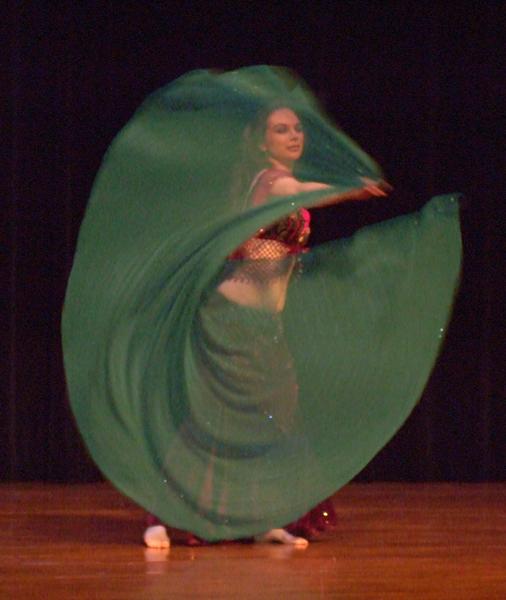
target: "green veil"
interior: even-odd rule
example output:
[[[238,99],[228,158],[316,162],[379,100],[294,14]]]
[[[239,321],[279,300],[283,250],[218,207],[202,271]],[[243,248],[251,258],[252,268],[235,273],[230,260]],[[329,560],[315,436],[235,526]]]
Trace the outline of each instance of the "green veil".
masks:
[[[65,367],[71,404],[85,442],[104,475],[125,494],[167,523],[210,540],[241,538],[292,522],[354,477],[400,428],[420,396],[438,353],[450,311],[459,273],[461,251],[457,196],[436,197],[420,212],[364,228],[348,239],[324,243],[299,256],[289,287],[285,310],[276,314],[239,305],[225,299],[216,289],[225,276],[229,254],[258,230],[300,207],[317,204],[329,191],[283,197],[254,208],[239,211],[231,200],[233,172],[241,156],[243,133],[258,111],[273,101],[285,101],[298,113],[307,133],[307,149],[299,165],[298,178],[329,183],[339,193],[362,186],[361,177],[379,178],[380,168],[329,120],[305,86],[286,70],[264,67],[251,67],[228,73],[191,72],[150,96],[112,143],[97,177],[81,229],[64,307],[62,327]]]

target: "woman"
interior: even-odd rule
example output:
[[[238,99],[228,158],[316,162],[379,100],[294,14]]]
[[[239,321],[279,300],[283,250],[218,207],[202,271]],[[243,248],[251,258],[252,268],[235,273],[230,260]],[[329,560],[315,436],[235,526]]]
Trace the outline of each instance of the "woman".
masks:
[[[76,419],[90,451],[103,473],[125,494],[163,521],[208,541],[261,537],[301,545],[324,524],[298,523],[299,518],[352,479],[390,439],[407,418],[421,394],[437,355],[451,307],[460,265],[460,235],[456,197],[436,197],[422,211],[359,230],[351,239],[328,242],[303,253],[310,227],[306,207],[384,194],[379,167],[327,119],[309,93],[289,73],[268,67],[251,67],[228,73],[192,72],[151,96],[112,143],[97,177],[80,233],[63,313],[63,344],[69,396]],[[235,197],[243,204],[238,211],[230,206],[231,178]],[[249,158],[237,160],[243,133]],[[298,117],[312,134],[301,161],[306,142]],[[270,109],[252,125],[252,118],[263,105]],[[233,179],[229,166],[239,163],[241,168]],[[157,545],[169,544],[158,536]]]
[[[242,306],[275,314],[280,313],[285,307],[288,287],[299,252],[303,252],[310,233],[310,212],[302,208],[277,222],[260,230],[233,252],[226,267],[224,278],[216,290],[228,300]],[[234,193],[245,199],[244,207],[257,207],[285,196],[293,196],[300,193],[325,190],[331,187],[324,183],[299,181],[293,174],[294,166],[304,152],[305,135],[301,121],[295,111],[282,103],[274,104],[260,112],[254,123],[246,129],[243,152],[244,158],[237,172]],[[335,524],[335,515],[331,499],[323,502],[298,520],[284,528],[275,528],[254,537],[256,541],[290,544],[302,548],[307,546],[308,540]],[[351,200],[364,200],[372,196],[386,196],[386,184],[365,179],[363,187],[344,194],[332,195],[320,202],[319,207]],[[150,514],[143,540],[149,548],[166,548],[171,544],[166,527]],[[179,538],[191,545],[202,543],[195,535],[178,532]],[[253,169],[259,169],[246,189],[241,189],[241,179]],[[289,386],[290,380],[294,380],[293,390],[297,388],[293,372],[291,368],[286,374],[285,388]],[[263,344],[263,354],[272,354],[272,339]],[[291,364],[288,350],[283,349],[286,355],[285,363]],[[275,350],[279,355],[281,345],[278,338]],[[296,396],[289,404],[296,405]]]

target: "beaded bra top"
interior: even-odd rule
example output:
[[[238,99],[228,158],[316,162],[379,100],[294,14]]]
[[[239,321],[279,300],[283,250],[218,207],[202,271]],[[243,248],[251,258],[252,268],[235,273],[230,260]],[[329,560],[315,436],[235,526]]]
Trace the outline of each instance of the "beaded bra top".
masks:
[[[258,258],[280,258],[279,242],[284,245],[283,254],[297,254],[302,252],[307,243],[310,232],[310,213],[306,209],[301,208],[270,225],[260,229],[254,234],[253,239],[270,240],[277,242],[276,247],[268,248],[275,245],[265,244],[265,254]],[[252,183],[248,194],[249,204],[253,206],[259,206],[265,203],[269,197],[272,184],[278,179],[287,176],[287,172],[280,169],[265,169],[258,173]],[[247,252],[248,243],[246,242],[231,255],[231,259],[244,259],[251,258]],[[269,252],[270,248],[273,252]]]

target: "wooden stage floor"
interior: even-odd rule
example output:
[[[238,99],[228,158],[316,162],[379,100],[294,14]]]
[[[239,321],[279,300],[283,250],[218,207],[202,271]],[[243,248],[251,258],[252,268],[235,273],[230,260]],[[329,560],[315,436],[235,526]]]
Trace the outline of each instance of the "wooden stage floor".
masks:
[[[349,484],[334,497],[341,524],[332,538],[311,544],[304,550],[276,545],[230,544],[193,548],[173,545],[169,551],[146,550],[140,543],[143,526],[143,512],[106,484],[78,485],[0,484],[0,599],[40,599],[142,599],[151,600],[179,598],[290,599],[334,598],[339,599],[506,600],[506,484]]]

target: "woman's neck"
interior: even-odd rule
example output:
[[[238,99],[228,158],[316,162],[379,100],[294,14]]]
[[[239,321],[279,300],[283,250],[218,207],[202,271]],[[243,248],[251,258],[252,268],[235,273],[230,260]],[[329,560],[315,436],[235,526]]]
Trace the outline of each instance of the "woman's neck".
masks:
[[[293,171],[293,163],[287,164],[284,163],[271,157],[269,157],[268,162],[270,163],[271,167],[280,170],[286,171],[291,174]]]

